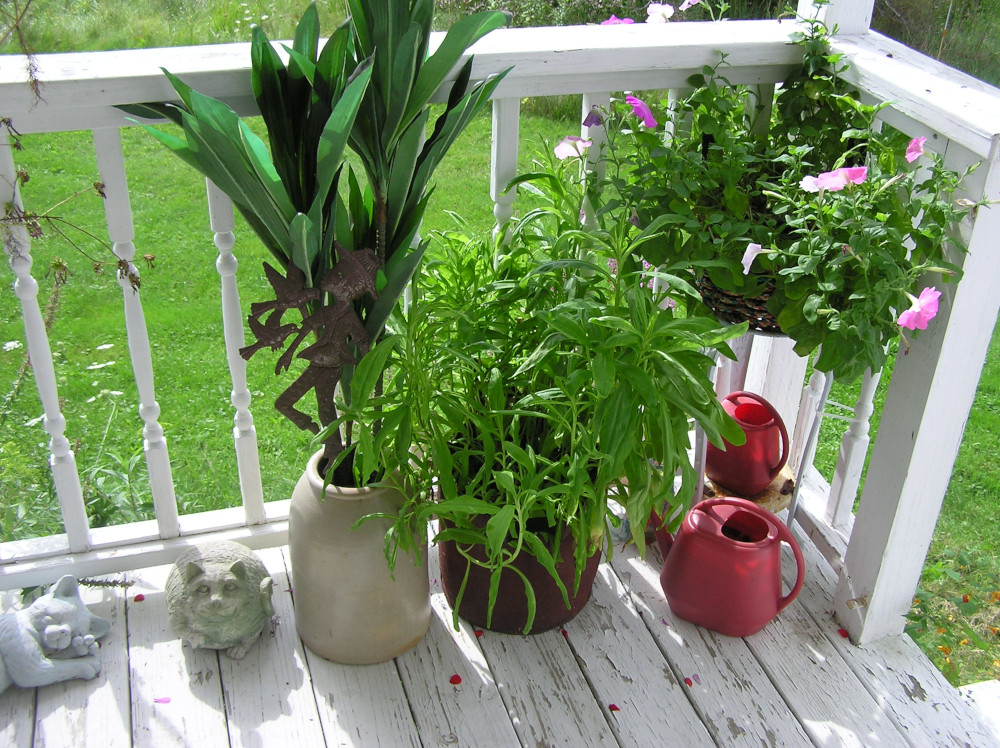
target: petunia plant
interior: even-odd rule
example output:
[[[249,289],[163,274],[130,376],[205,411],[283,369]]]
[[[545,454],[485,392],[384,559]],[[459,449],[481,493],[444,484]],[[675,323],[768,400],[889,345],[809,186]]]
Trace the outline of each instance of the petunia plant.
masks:
[[[921,289],[928,274],[941,274],[943,281],[959,273],[948,257],[963,247],[955,226],[976,204],[954,199],[956,191],[964,175],[945,168],[939,155],[922,153],[921,139],[911,140],[904,151],[899,138],[871,138],[866,141],[867,166],[859,164],[860,148],[843,154],[835,168],[793,181],[794,167],[786,170],[780,188],[764,191],[776,215],[783,217],[789,242],[749,247],[744,254],[744,273],[763,268],[778,280],[771,302],[782,330],[795,339],[797,352],[806,353],[820,347],[817,367],[850,381],[867,369],[880,370],[886,359],[887,344],[899,335],[902,328],[921,331],[936,314],[940,293],[935,287]],[[792,158],[805,149],[791,149]]]
[[[954,224],[976,205],[953,200],[962,175],[945,169],[937,156],[923,153],[924,138],[910,140],[892,128],[877,128],[878,107],[866,105],[843,77],[845,65],[830,49],[824,25],[808,19],[792,37],[802,46],[803,62],[786,76],[771,107],[764,105],[766,92],[755,87],[733,85],[725,78],[726,58],[689,79],[692,91],[680,99],[660,101],[635,91],[628,94],[601,117],[607,136],[602,155],[610,178],[638,229],[656,225],[662,229],[643,246],[643,257],[654,265],[683,263],[687,267],[712,314],[727,322],[748,321],[754,329],[792,336],[801,355],[822,348],[816,366],[848,381],[885,363],[887,343],[906,329],[921,329],[932,315],[930,298],[920,294],[923,274],[934,270],[950,278],[957,270],[945,260],[952,249],[962,249]]]

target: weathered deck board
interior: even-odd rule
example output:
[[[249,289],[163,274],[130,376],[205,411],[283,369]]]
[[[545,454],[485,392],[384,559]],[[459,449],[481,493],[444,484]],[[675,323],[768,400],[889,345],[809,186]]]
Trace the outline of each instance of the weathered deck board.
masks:
[[[91,682],[74,681],[34,690],[11,689],[0,697],[0,744],[15,746],[281,746],[639,746],[663,744],[665,734],[677,745],[774,746],[843,745],[1000,746],[961,697],[904,636],[857,648],[841,636],[828,611],[832,581],[815,549],[807,547],[807,583],[799,599],[759,634],[743,639],[724,637],[675,618],[660,591],[655,550],[645,562],[631,550],[616,552],[612,563],[602,565],[590,604],[564,629],[530,637],[482,633],[462,621],[457,632],[433,569],[433,621],[427,637],[414,649],[388,663],[360,667],[332,664],[304,650],[296,634],[286,558],[279,549],[259,552],[273,577],[277,620],[242,661],[183,646],[168,627],[163,589],[168,567],[132,572],[132,588],[86,591],[95,611],[114,622],[100,652],[104,672]]]
[[[671,740],[683,746],[713,746],[714,741],[691,705],[655,643],[638,617],[621,582],[607,564],[602,564],[589,603],[567,629],[572,644],[602,705],[609,710],[612,703],[619,709],[613,713],[612,726],[622,745],[657,745],[663,738],[662,725],[650,715],[669,715]]]
[[[127,612],[132,714],[132,744],[155,746],[226,745],[229,741],[218,656],[214,651],[185,648],[169,628],[163,589],[169,569],[163,565],[133,573],[133,585],[127,593]]]
[[[723,636],[678,618],[672,613],[663,595],[654,550],[647,561],[640,559],[633,548],[614,554],[612,566],[632,595],[633,603],[676,674],[691,681],[686,687],[695,709],[717,743],[726,746],[805,745],[810,742],[806,732],[797,720],[788,719],[787,705],[742,639]]]
[[[258,643],[253,646],[243,659],[235,660],[222,654],[219,658],[231,744],[264,748],[283,745],[300,746],[325,746],[322,728],[303,647],[295,631],[293,608],[285,566],[280,549],[269,549],[258,552],[274,583],[272,599],[279,623],[271,630],[266,626]]]
[[[131,745],[128,675],[129,657],[124,598],[111,589],[82,587],[80,592],[91,612],[111,622],[111,631],[102,641],[99,655],[102,671],[94,680],[85,683],[65,682],[38,690],[36,745],[59,745],[63,735],[80,735],[89,744],[120,748]]]
[[[893,722],[912,745],[933,748],[944,746],[999,746],[1000,742],[965,704],[955,700],[956,691],[907,635],[890,637],[862,646],[855,646],[841,635],[828,610],[836,584],[832,570],[822,562],[819,553],[811,543],[803,543],[802,548],[809,573],[798,602],[808,610],[817,630],[822,632],[847,663],[859,683],[869,690]]]
[[[473,628],[463,620],[458,631],[452,629],[452,614],[436,580],[432,580],[432,617],[429,632],[417,646],[396,659],[422,745],[427,746],[519,745],[517,735],[500,694],[498,685],[486,659],[479,647]],[[430,553],[431,575],[437,578],[436,553]],[[458,683],[450,682],[455,675],[462,680]]]

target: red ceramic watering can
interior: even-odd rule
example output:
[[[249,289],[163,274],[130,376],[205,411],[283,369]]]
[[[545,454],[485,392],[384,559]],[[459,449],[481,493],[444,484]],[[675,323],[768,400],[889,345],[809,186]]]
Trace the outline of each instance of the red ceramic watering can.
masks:
[[[751,392],[739,391],[729,394],[722,402],[724,410],[736,420],[746,435],[746,443],[738,447],[725,442],[726,450],[722,450],[709,443],[707,448],[705,473],[711,480],[742,496],[752,496],[765,490],[785,465],[789,450],[789,442],[786,428],[779,414],[767,400]]]
[[[661,545],[666,554],[660,577],[661,584],[672,612],[681,618],[729,636],[748,636],[760,630],[799,595],[804,579],[804,561],[800,548],[788,528],[772,513],[745,499],[722,497],[702,501],[690,510],[671,543],[669,535]],[[782,596],[781,559],[781,542],[791,545],[797,565],[796,581],[789,594]]]

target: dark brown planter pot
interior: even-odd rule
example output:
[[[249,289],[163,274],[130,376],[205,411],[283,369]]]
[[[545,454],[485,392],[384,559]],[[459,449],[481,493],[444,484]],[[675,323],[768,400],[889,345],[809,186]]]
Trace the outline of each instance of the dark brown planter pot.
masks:
[[[580,585],[576,595],[572,594],[575,574],[574,561],[574,541],[570,538],[562,543],[556,569],[570,596],[570,608],[566,606],[559,588],[547,570],[532,556],[525,552],[521,553],[514,564],[530,581],[534,590],[536,603],[535,617],[529,633],[536,634],[561,626],[576,616],[588,602],[602,555],[597,551],[589,558],[581,576]],[[487,626],[490,577],[490,570],[471,563],[469,577],[458,613],[461,618],[478,627],[501,633],[522,634],[528,617],[527,604],[523,580],[516,572],[505,569],[502,574],[491,623]],[[470,562],[457,550],[455,541],[438,542],[442,586],[447,600],[453,608]],[[486,561],[485,547],[476,545],[468,552],[474,559]]]

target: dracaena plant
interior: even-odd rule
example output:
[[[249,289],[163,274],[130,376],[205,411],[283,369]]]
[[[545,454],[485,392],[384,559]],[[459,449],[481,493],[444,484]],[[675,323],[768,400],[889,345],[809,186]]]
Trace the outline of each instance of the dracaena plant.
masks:
[[[438,163],[472,117],[483,108],[502,76],[471,83],[471,58],[457,72],[440,113],[432,124],[430,103],[470,45],[506,21],[501,13],[479,13],[456,22],[432,54],[428,54],[434,9],[433,0],[348,0],[349,18],[320,46],[319,16],[314,4],[309,5],[283,58],[258,26],[252,29],[251,74],[253,92],[267,131],[267,146],[227,105],[198,93],[167,72],[181,102],[130,108],[134,114],[165,116],[182,126],[181,136],[147,127],[158,139],[225,191],[279,265],[264,267],[276,298],[252,304],[249,325],[257,341],[240,351],[246,359],[262,348],[283,349],[275,373],[288,369],[295,355],[308,361],[306,369],[276,400],[276,408],[301,428],[321,435],[326,466],[351,442],[351,430],[325,428],[338,419],[334,396],[339,386],[348,402],[355,363],[382,333],[387,318],[420,261],[425,247],[416,234],[427,205],[429,181]],[[345,167],[344,152],[349,146],[363,165],[363,176]],[[298,404],[312,390],[317,398],[315,419]],[[342,483],[352,475],[348,469],[333,479]]]
[[[678,519],[695,494],[696,476],[688,457],[690,419],[697,421],[716,444],[723,437],[742,443],[742,432],[722,411],[708,376],[711,349],[732,355],[725,342],[746,327],[724,328],[706,317],[685,317],[667,298],[692,298],[696,291],[679,277],[644,267],[640,250],[658,229],[638,230],[619,209],[603,210],[600,186],[584,185],[580,157],[557,161],[553,155],[541,168],[515,181],[536,195],[534,206],[492,241],[454,232],[439,236],[415,285],[413,305],[389,325],[395,333],[360,362],[359,373],[382,368],[386,359],[395,374],[380,396],[369,386],[341,416],[353,419],[358,433],[355,467],[392,463],[416,489],[389,536],[388,551],[416,536],[433,515],[442,520],[436,541],[454,540],[463,554],[474,544],[485,547],[487,561],[470,560],[489,569],[495,581],[522,553],[534,556],[558,580],[554,565],[560,544],[573,537],[577,583],[588,558],[611,544],[606,536],[616,503],[629,518],[640,548],[651,509],[661,513],[668,503]],[[412,454],[400,452],[389,431],[409,433],[416,448]],[[595,214],[583,225],[580,215],[585,206]]]

